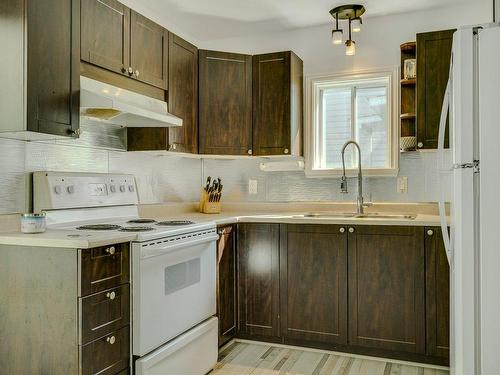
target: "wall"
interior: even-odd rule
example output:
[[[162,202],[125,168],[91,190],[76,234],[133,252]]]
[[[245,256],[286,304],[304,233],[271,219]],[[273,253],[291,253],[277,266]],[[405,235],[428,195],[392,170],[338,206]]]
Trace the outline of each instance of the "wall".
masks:
[[[29,209],[30,181],[30,172],[39,170],[134,173],[137,177],[141,203],[152,203],[172,201],[194,201],[198,199],[199,189],[206,176],[221,177],[225,188],[224,201],[235,201],[352,200],[355,192],[355,181],[349,181],[351,194],[345,196],[338,193],[339,179],[306,179],[303,172],[286,172],[264,173],[259,170],[260,158],[225,160],[204,160],[148,153],[127,153],[65,144],[24,142],[0,139],[0,214],[22,212]],[[342,48],[331,45],[329,37],[331,25],[295,30],[290,32],[204,42],[200,47],[204,48],[255,53],[292,49],[304,59],[304,74],[331,73],[397,65],[399,60],[399,46],[402,42],[415,39],[416,32],[447,28],[462,24],[490,22],[491,6],[490,1],[481,0],[460,6],[436,11],[365,19],[364,30],[357,39],[358,49],[356,56],[347,59]],[[397,194],[395,178],[371,178],[365,180],[365,196],[376,201],[437,201],[439,183],[434,153],[412,153],[402,155],[400,162],[400,175],[409,177],[409,194]],[[149,16],[190,40],[189,35],[167,25],[145,6],[138,8],[143,2],[134,3],[134,8]],[[248,178],[256,179],[258,183],[258,194],[248,195]]]

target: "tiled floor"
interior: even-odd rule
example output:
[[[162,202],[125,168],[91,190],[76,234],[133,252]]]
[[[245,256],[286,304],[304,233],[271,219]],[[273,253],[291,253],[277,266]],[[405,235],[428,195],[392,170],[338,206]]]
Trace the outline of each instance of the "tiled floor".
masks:
[[[297,348],[281,347],[258,343],[234,342],[221,351],[219,357],[219,362],[215,369],[210,375],[323,375],[448,375],[449,371],[440,369],[420,367],[408,364],[396,363],[356,356],[352,356],[313,350],[301,350]]]

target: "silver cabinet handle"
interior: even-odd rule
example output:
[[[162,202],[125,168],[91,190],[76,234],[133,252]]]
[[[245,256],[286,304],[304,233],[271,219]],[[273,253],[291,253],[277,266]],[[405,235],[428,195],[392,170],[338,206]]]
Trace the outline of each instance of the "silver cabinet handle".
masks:
[[[253,150],[251,149],[250,149],[246,152],[250,155],[254,154],[253,153]]]
[[[111,337],[107,337],[106,340],[109,344],[113,345],[116,341],[116,340],[115,336],[109,336]]]
[[[140,72],[138,71],[140,70],[135,70],[135,76],[138,77],[139,77]]]
[[[105,250],[105,252],[111,255],[114,255],[116,251],[115,247],[113,246],[110,247]]]
[[[114,300],[116,298],[116,294],[113,290],[112,292],[108,292],[106,295],[106,297],[110,299],[110,300]]]
[[[418,142],[417,146],[419,147],[417,148],[422,148],[423,147],[423,143],[422,142]]]
[[[432,236],[434,234],[433,230],[428,229],[430,230],[427,231],[427,235]]]
[[[288,154],[289,153],[289,149],[287,148],[284,149],[284,154]]]
[[[340,233],[344,233],[345,232],[345,228],[343,227],[342,227],[339,229]]]
[[[354,231],[355,231],[353,227],[351,227],[348,229],[349,233],[354,233]]]

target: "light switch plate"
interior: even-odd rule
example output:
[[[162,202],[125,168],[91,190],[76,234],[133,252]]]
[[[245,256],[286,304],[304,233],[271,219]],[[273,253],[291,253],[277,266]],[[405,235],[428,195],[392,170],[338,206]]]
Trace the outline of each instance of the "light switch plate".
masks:
[[[248,191],[249,195],[256,195],[258,192],[258,180],[250,179],[249,180],[248,187]]]
[[[397,192],[400,193],[408,193],[408,178],[409,177],[403,176],[397,178]]]

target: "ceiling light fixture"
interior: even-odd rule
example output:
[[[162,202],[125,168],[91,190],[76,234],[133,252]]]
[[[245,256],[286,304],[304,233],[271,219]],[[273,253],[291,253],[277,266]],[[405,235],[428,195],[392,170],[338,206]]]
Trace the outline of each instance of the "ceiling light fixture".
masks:
[[[332,42],[335,46],[343,43],[343,30],[339,28],[339,20],[348,20],[348,38],[345,43],[346,48],[345,52],[347,56],[355,55],[356,48],[355,47],[355,43],[352,39],[351,32],[360,32],[362,27],[362,21],[361,17],[365,12],[365,8],[361,5],[351,4],[336,7],[330,10],[330,13],[335,20],[335,28],[332,32]]]

